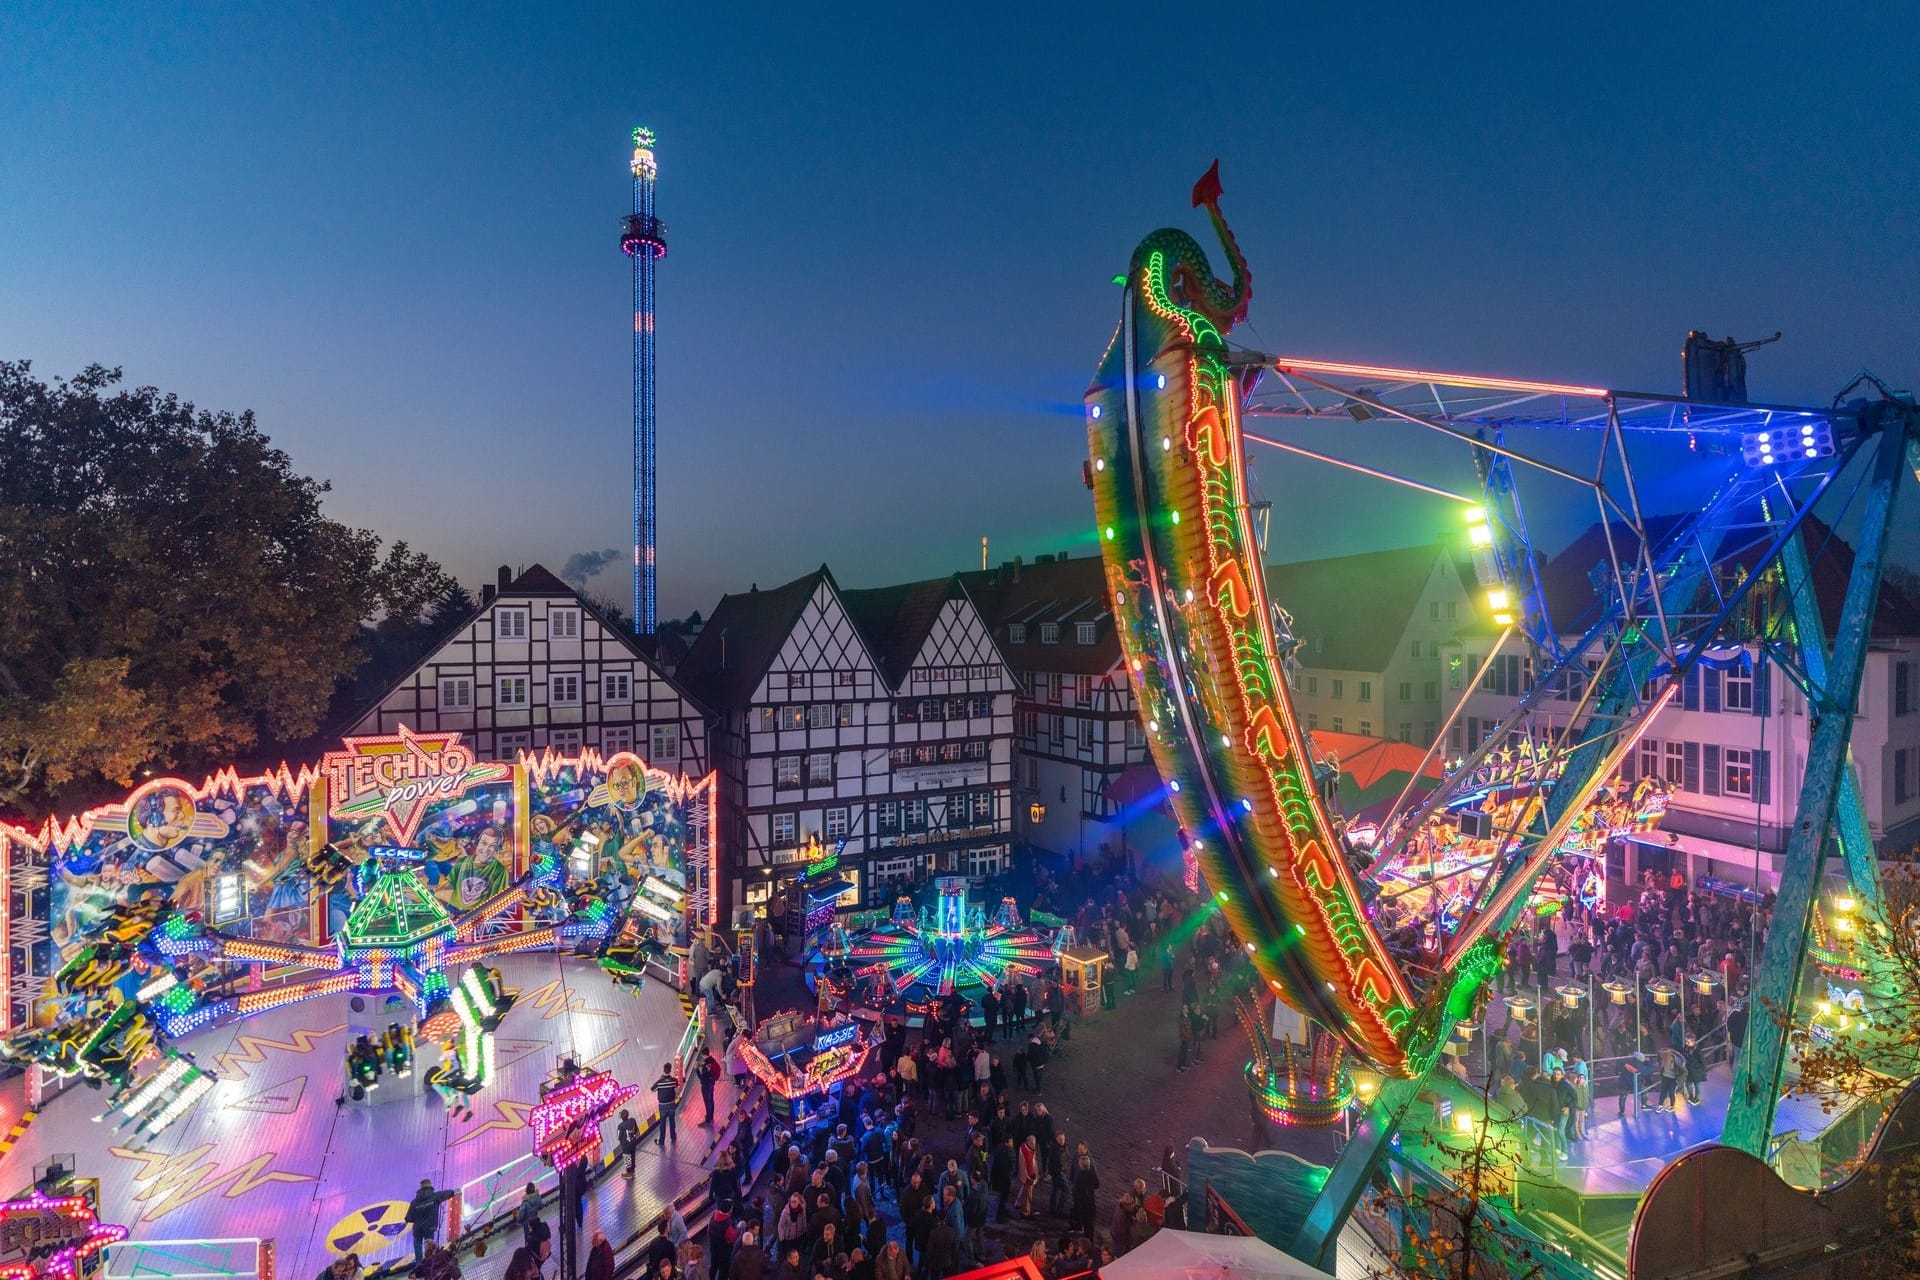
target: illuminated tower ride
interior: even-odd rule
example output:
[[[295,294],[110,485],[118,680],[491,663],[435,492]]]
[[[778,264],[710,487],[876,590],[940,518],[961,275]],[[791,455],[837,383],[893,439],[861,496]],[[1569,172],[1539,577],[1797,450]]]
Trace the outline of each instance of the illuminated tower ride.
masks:
[[[633,211],[622,221],[621,250],[631,258],[633,318],[632,338],[634,486],[633,501],[634,626],[637,634],[651,637],[656,627],[655,534],[656,512],[655,473],[655,362],[654,339],[655,297],[655,261],[666,254],[666,227],[654,214],[654,186],[658,168],[654,153],[655,134],[647,127],[636,127],[632,134]]]

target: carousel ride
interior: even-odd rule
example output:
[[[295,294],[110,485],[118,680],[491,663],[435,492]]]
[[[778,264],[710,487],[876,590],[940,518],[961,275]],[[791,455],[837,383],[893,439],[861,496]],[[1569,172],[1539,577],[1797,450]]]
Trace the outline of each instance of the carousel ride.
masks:
[[[807,983],[824,1002],[841,1001],[885,1015],[903,1015],[910,1025],[920,1025],[936,1006],[970,1009],[976,1022],[980,997],[1010,981],[1052,973],[1062,951],[1073,944],[1072,928],[1047,916],[1048,924],[1024,922],[1012,897],[1004,898],[989,918],[984,908],[969,903],[965,878],[937,880],[932,902],[917,907],[907,895],[897,899],[890,918],[850,929],[838,922],[828,924],[807,962]]]
[[[1639,741],[1656,715],[1707,680],[1736,680],[1757,716],[1776,681],[1824,707],[1856,704],[1897,487],[1905,467],[1920,467],[1920,416],[1911,401],[1863,374],[1825,409],[1747,404],[1735,344],[1688,340],[1688,396],[1261,354],[1228,341],[1251,304],[1251,272],[1223,217],[1217,165],[1194,188],[1232,268],[1223,281],[1187,233],[1165,228],[1143,239],[1121,277],[1120,320],[1085,397],[1086,464],[1109,597],[1145,731],[1190,867],[1235,928],[1267,990],[1312,1025],[1303,1048],[1265,1046],[1249,1083],[1275,1103],[1341,1099],[1340,1061],[1366,1066],[1378,1079],[1368,1118],[1320,1190],[1297,1243],[1303,1257],[1323,1260],[1457,1026],[1476,1019],[1514,931],[1543,892],[1595,899],[1605,880],[1598,852],[1611,837],[1648,828],[1664,810],[1666,785],[1633,776]],[[1506,699],[1495,719],[1461,723],[1465,693],[1453,693],[1422,768],[1452,756],[1423,797],[1406,795],[1360,839],[1318,783],[1324,771],[1290,687],[1296,638],[1282,600],[1268,599],[1264,563],[1290,557],[1267,542],[1269,505],[1255,498],[1247,455],[1254,444],[1461,505],[1478,622],[1442,670],[1448,690],[1487,690]],[[1756,972],[1755,997],[1786,1007],[1799,999],[1824,857],[1836,850],[1862,903],[1877,903],[1877,867],[1846,748],[1850,714],[1812,720],[1778,905]],[[1571,495],[1600,521],[1590,592],[1549,589],[1522,505],[1539,487]],[[1753,1019],[1726,1112],[1724,1142],[1764,1157],[1787,1063],[1780,1027]],[[1809,512],[1850,474],[1857,530],[1833,645],[1812,587]],[[1457,464],[1430,484],[1360,462],[1346,441],[1391,431],[1457,448]],[[1657,468],[1666,493],[1685,492],[1678,515],[1645,516],[1636,465]],[[1735,794],[1758,796],[1766,789],[1760,752],[1724,769]],[[1302,437],[1282,440],[1248,429],[1255,416]],[[1595,462],[1565,463],[1581,447]]]

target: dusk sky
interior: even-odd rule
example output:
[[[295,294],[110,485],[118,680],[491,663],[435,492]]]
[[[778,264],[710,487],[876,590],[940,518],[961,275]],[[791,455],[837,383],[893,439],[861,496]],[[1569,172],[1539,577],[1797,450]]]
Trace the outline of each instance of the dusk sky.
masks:
[[[1920,379],[1920,84],[1911,70],[1920,24],[1911,5],[1678,9],[1672,5],[1335,8],[1240,5],[1218,23],[1164,6],[621,6],[85,5],[61,2],[0,7],[0,352],[52,377],[98,361],[210,407],[250,408],[303,472],[332,480],[331,513],[429,551],[475,587],[499,564],[562,563],[629,540],[628,266],[617,246],[633,124],[659,133],[658,209],[672,231],[658,285],[661,616],[828,562],[846,586],[970,568],[987,534],[996,558],[1091,546],[1079,400],[1118,315],[1112,279],[1144,233],[1171,223],[1207,239],[1187,195],[1217,155],[1228,214],[1255,275],[1252,329],[1235,336],[1271,351],[1678,392],[1685,331],[1786,338],[1752,357],[1755,399],[1823,404],[1864,365],[1902,388]],[[1275,504],[1274,560],[1420,542],[1458,523],[1446,508],[1263,458],[1259,478]],[[624,558],[593,587],[627,600]]]

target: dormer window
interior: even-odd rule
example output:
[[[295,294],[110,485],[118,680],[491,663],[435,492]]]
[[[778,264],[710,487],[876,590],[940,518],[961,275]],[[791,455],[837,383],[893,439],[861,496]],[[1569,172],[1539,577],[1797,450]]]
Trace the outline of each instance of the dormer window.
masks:
[[[1040,631],[1040,643],[1044,645],[1056,645],[1059,641],[1059,626],[1055,623],[1042,623]]]
[[[1008,625],[1008,643],[1017,645],[1026,643],[1026,626],[1022,623],[1013,623]]]
[[[1081,622],[1076,624],[1076,643],[1080,645],[1091,645],[1095,643],[1095,624],[1091,622]]]

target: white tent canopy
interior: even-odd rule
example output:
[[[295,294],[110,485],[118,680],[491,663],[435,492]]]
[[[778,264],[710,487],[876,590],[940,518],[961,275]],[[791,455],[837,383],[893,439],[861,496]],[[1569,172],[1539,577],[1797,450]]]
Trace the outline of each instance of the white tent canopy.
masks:
[[[1118,1260],[1100,1268],[1102,1280],[1333,1280],[1327,1273],[1307,1265],[1257,1239],[1162,1229]]]

